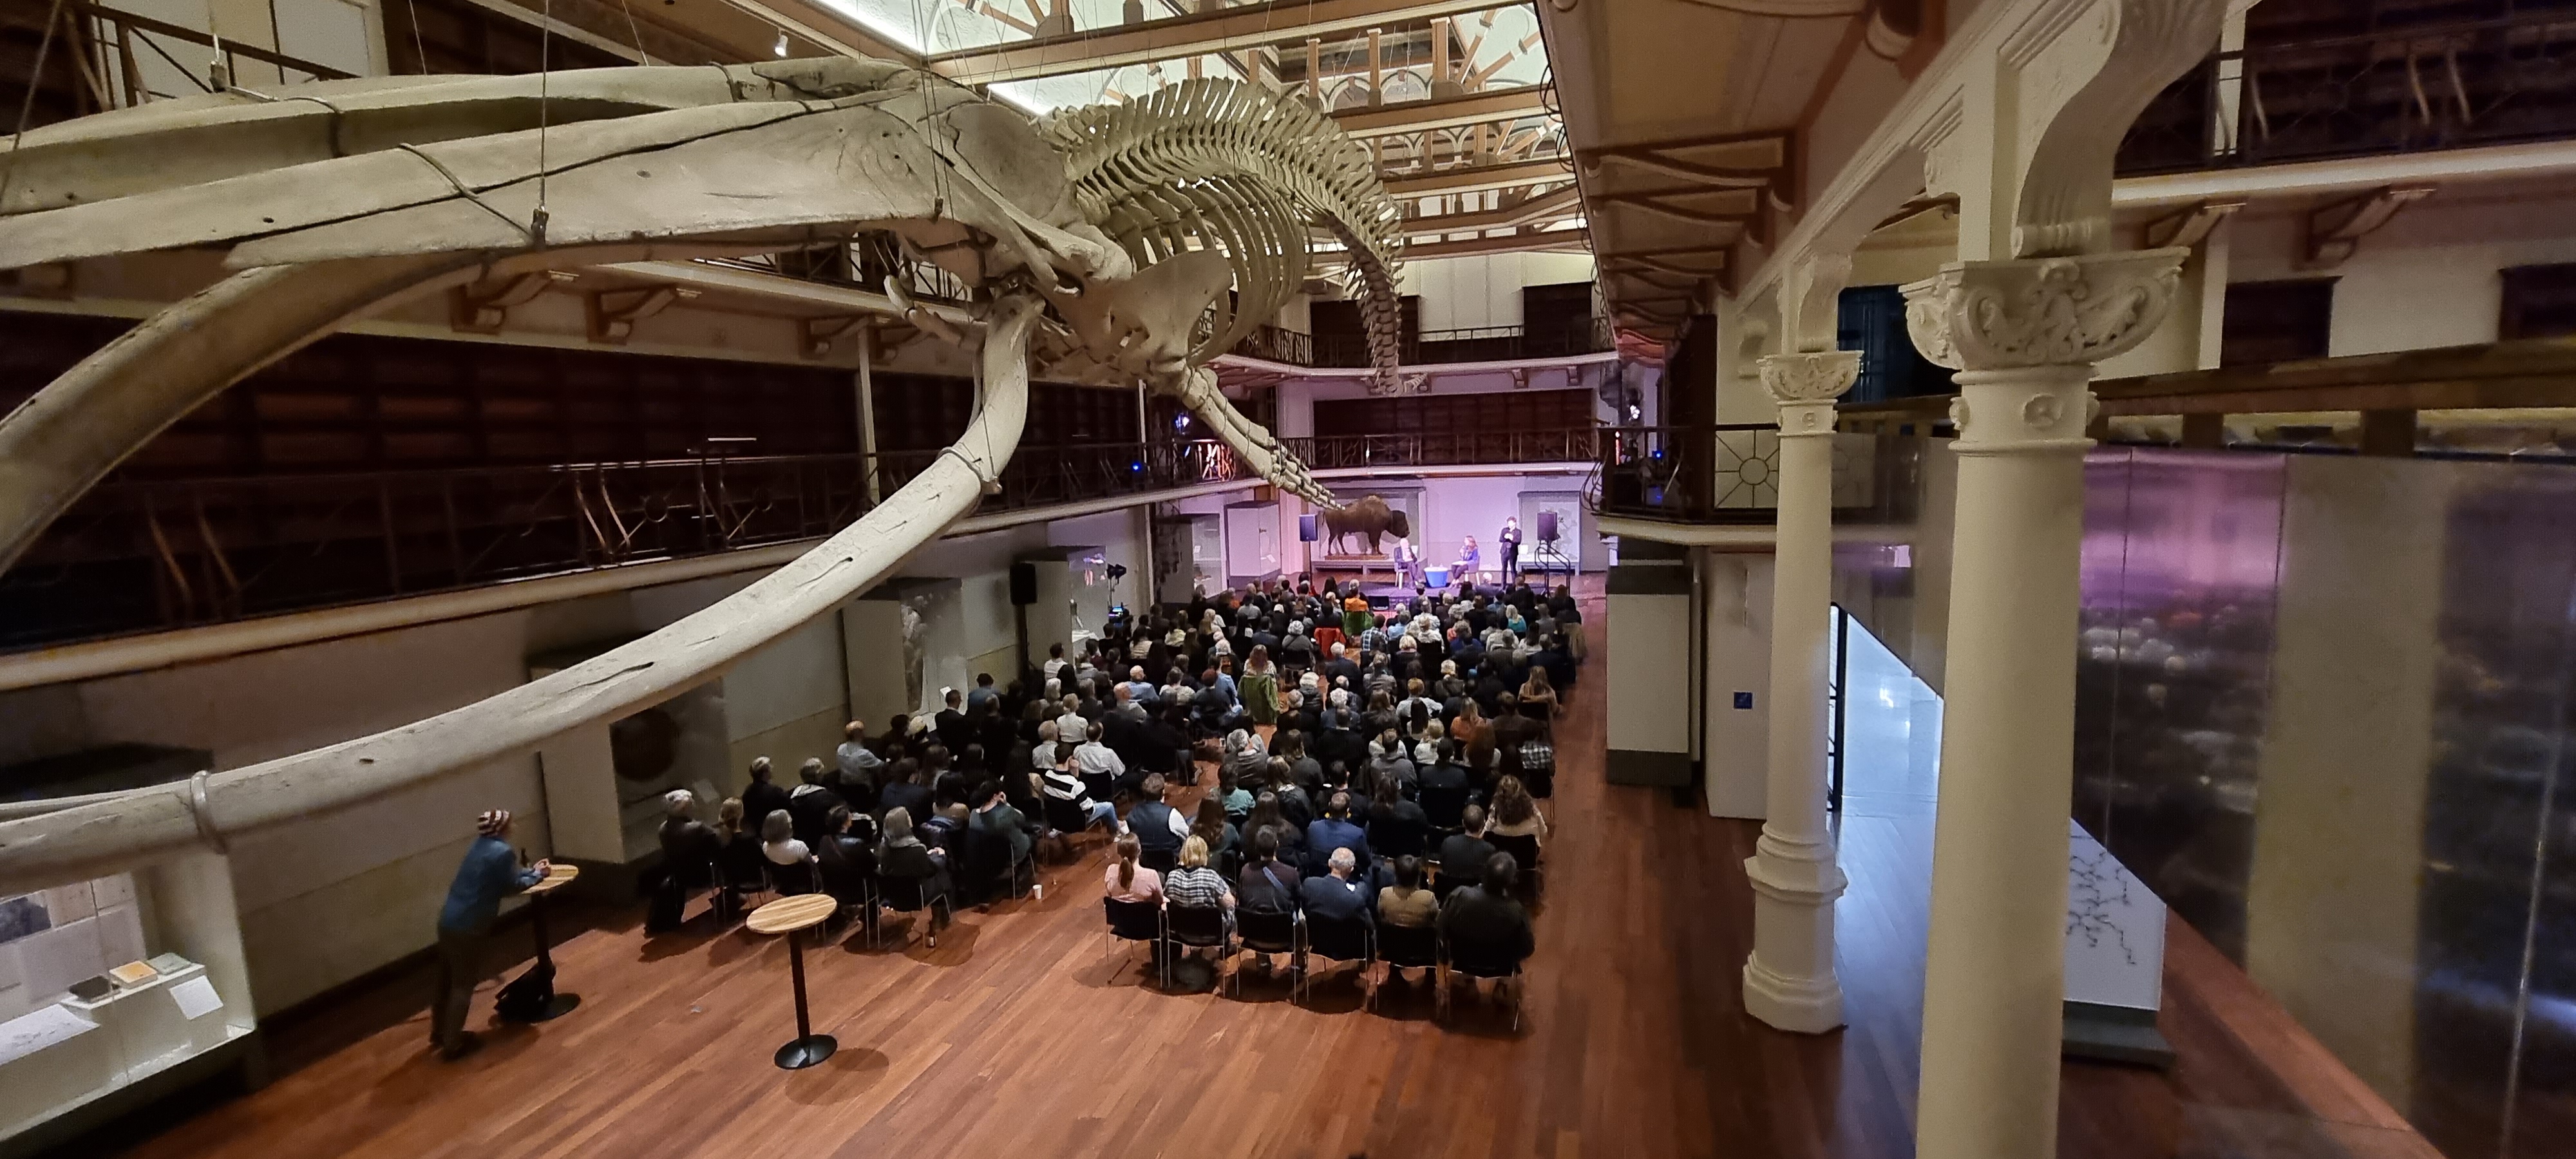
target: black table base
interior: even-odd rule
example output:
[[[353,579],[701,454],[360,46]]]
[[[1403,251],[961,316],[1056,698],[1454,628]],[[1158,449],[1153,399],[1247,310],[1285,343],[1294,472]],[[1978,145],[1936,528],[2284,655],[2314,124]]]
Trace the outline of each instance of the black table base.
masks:
[[[555,967],[551,960],[548,934],[545,925],[546,895],[540,894],[531,898],[529,914],[536,944],[536,960],[529,970],[503,987],[496,1000],[496,1015],[503,1020],[522,1023],[539,1023],[551,1020],[573,1011],[581,1002],[580,995],[559,992],[554,989]]]
[[[788,933],[797,1021],[797,1038],[779,1048],[774,1055],[774,1062],[780,1069],[797,1070],[816,1065],[830,1058],[837,1048],[837,1040],[830,1035],[813,1033],[810,1027],[805,977],[802,965],[802,938],[799,932],[792,931]]]

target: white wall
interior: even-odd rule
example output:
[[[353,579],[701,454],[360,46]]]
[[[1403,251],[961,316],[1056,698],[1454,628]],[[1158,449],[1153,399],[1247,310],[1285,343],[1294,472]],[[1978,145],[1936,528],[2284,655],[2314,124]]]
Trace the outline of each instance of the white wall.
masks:
[[[1594,276],[1593,258],[1588,254],[1533,252],[1439,258],[1406,263],[1399,280],[1398,293],[1421,296],[1420,329],[1431,331],[1522,325],[1521,290],[1524,286],[1590,282]]]
[[[1774,559],[1769,553],[1702,552],[1705,654],[1705,726],[1701,748],[1708,806],[1711,816],[1762,819],[1767,815],[1767,784],[1770,654]],[[1736,693],[1752,694],[1751,708],[1735,708]]]
[[[2400,212],[2388,225],[2364,238],[2351,258],[2337,267],[2314,270],[2300,267],[2305,207],[2257,205],[2237,215],[2228,249],[2228,281],[2239,282],[2318,276],[2336,276],[2329,355],[2337,356],[2495,342],[2501,299],[2501,269],[2517,265],[2576,262],[2576,195],[2559,186],[2498,182],[2447,187]]]

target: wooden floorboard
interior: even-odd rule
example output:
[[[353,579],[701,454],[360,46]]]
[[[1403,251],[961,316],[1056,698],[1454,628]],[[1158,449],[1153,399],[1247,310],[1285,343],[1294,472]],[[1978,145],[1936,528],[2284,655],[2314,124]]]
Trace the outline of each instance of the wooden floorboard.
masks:
[[[1743,1014],[1737,979],[1751,939],[1751,896],[1742,871],[1759,826],[1715,819],[1663,792],[1602,784],[1605,648],[1597,644],[1563,727],[1547,892],[1521,1030],[1498,1009],[1463,1004],[1440,1026],[1421,988],[1391,987],[1373,1014],[1345,971],[1319,980],[1310,1003],[1290,1005],[1284,983],[1247,978],[1242,995],[1166,995],[1100,933],[1098,853],[1050,870],[1046,897],[964,914],[938,945],[871,950],[856,938],[806,954],[815,1023],[842,1043],[828,1064],[791,1074],[769,1064],[793,1028],[785,945],[699,920],[683,933],[645,939],[630,912],[614,912],[555,950],[563,986],[584,996],[579,1011],[541,1027],[485,1027],[488,1048],[459,1065],[429,1057],[421,978],[405,976],[343,994],[271,1027],[287,1072],[269,1087],[174,1125],[132,1152],[147,1157],[445,1156],[534,1157],[1105,1156],[1603,1159],[1610,1156],[1891,1157],[1911,1154],[1932,823],[1927,815],[1844,817],[1839,823],[1850,888],[1840,905],[1838,954],[1851,1026],[1823,1037],[1779,1034]],[[2251,984],[2206,981],[2225,960],[2179,953],[2165,1026],[2183,1057],[2174,1073],[2068,1063],[2061,1154],[2147,1159],[2232,1153],[2420,1157],[2340,1079],[2277,1074],[2320,1062]],[[1606,638],[1598,594],[1586,602],[1592,640]]]

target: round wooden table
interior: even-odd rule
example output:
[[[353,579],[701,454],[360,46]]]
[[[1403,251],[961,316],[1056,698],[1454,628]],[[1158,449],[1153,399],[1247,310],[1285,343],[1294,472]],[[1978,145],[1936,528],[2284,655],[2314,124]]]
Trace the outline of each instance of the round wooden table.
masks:
[[[839,901],[827,894],[807,894],[782,898],[760,906],[746,919],[746,927],[755,933],[767,935],[785,934],[790,948],[798,1036],[774,1054],[776,1066],[794,1071],[826,1061],[838,1047],[834,1037],[811,1032],[799,932],[825,922],[838,911]]]
[[[524,891],[530,898],[529,917],[535,941],[536,959],[528,971],[502,989],[496,1002],[496,1013],[505,1020],[530,1023],[548,1021],[576,1009],[581,1000],[577,994],[557,992],[554,986],[556,970],[550,955],[550,941],[546,927],[547,896],[578,878],[579,867],[564,863],[551,863],[544,877]]]

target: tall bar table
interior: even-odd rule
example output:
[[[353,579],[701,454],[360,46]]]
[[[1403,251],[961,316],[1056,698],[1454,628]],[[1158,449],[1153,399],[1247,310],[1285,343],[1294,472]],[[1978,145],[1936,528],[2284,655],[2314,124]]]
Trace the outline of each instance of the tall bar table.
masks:
[[[524,891],[530,899],[529,916],[535,942],[535,963],[528,970],[503,988],[496,1001],[496,1013],[504,1020],[527,1023],[548,1021],[574,1010],[580,1003],[579,995],[555,991],[556,969],[552,961],[546,919],[549,895],[579,877],[578,866],[551,862],[544,878]]]
[[[825,1061],[837,1050],[837,1041],[832,1036],[811,1031],[799,932],[825,922],[837,911],[839,904],[831,895],[817,893],[782,898],[759,907],[747,918],[746,927],[756,934],[786,936],[790,948],[798,1037],[778,1049],[773,1059],[781,1069],[802,1069]]]

